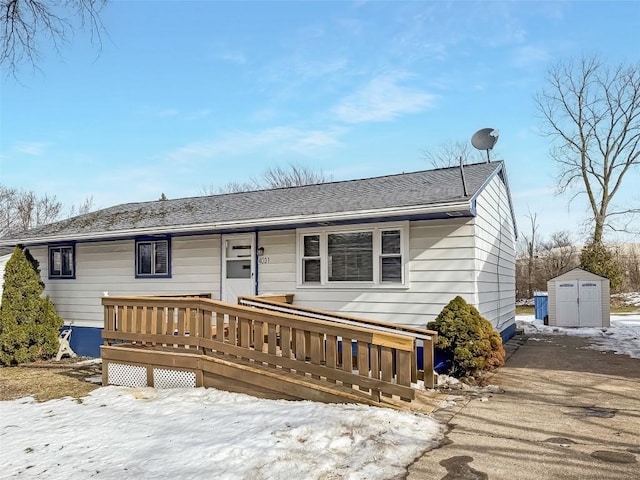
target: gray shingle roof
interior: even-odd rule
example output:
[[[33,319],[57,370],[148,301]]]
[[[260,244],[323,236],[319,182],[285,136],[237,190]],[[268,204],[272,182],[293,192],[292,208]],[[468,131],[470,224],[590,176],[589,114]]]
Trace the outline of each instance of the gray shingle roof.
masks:
[[[370,211],[397,208],[434,205],[468,201],[477,193],[491,176],[502,168],[502,161],[468,165],[463,168],[468,192],[464,195],[459,167],[446,168],[355,180],[333,182],[306,186],[139,203],[122,204],[48,225],[38,227],[25,232],[0,239],[0,243],[8,244],[12,240],[42,239],[48,237],[86,238],[88,234],[130,231],[140,229],[144,230],[183,227],[250,221],[313,215],[318,216],[347,212]]]

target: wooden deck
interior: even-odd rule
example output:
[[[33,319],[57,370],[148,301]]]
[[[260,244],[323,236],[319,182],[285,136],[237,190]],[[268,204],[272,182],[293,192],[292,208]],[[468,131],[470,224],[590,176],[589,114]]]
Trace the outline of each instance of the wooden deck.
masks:
[[[139,296],[103,297],[104,322],[102,354],[103,362],[103,384],[121,384],[135,386],[158,386],[159,381],[171,385],[207,386],[268,398],[303,399],[327,402],[358,403],[405,408],[417,399],[417,394],[411,383],[423,378],[427,387],[433,386],[433,341],[436,333],[298,307],[283,302],[291,302],[291,297],[249,297],[241,299],[253,306],[231,304],[204,298],[189,297]],[[417,370],[416,353],[419,342],[424,345],[424,363],[427,374]]]

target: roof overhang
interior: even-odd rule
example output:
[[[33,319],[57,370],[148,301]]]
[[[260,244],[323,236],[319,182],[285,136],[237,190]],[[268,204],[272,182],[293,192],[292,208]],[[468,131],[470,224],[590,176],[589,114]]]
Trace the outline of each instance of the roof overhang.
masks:
[[[229,221],[171,226],[159,226],[108,231],[45,235],[7,240],[0,239],[0,245],[14,245],[18,244],[29,245],[46,244],[70,241],[90,241],[113,240],[146,235],[182,235],[223,232],[228,231],[246,231],[269,230],[287,227],[295,228],[300,225],[319,224],[339,224],[363,222],[372,219],[386,218],[390,220],[397,219],[411,219],[428,218],[433,215],[441,218],[474,216],[473,203],[468,199],[458,202],[443,203],[432,205],[423,205],[344,212],[248,219],[239,221]]]

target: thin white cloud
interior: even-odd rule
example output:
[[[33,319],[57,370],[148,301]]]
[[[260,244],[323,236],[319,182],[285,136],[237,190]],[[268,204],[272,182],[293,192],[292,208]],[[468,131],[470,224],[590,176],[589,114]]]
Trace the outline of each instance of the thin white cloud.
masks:
[[[247,59],[243,52],[237,51],[227,50],[229,51],[223,51],[218,53],[217,56],[220,59],[224,61],[238,65],[243,65],[247,63]]]
[[[549,53],[546,49],[534,46],[528,45],[516,49],[513,55],[513,65],[519,68],[536,68],[549,62],[551,57]]]
[[[294,152],[300,154],[305,154],[315,150],[329,147],[339,144],[339,138],[343,131],[339,129],[325,130],[305,130],[282,126],[267,129],[256,132],[236,132],[217,139],[192,143],[179,148],[163,156],[168,160],[186,165],[199,160],[205,159],[228,158],[257,153],[263,156],[270,156]]]
[[[202,119],[207,117],[210,115],[211,111],[210,109],[200,109],[202,110],[192,111],[194,112],[185,113],[182,117],[183,120],[190,121]]]
[[[437,96],[412,87],[400,85],[407,76],[397,72],[385,75],[381,75],[373,79],[360,90],[345,98],[332,109],[339,120],[349,123],[377,122],[392,120],[403,114],[416,113],[426,110],[433,106]]]
[[[174,117],[180,114],[179,110],[175,109],[166,109],[159,112],[158,111],[158,116],[161,117]]]
[[[20,142],[15,144],[13,149],[17,152],[33,156],[39,156],[45,153],[46,149],[48,148],[49,144],[44,142]]]

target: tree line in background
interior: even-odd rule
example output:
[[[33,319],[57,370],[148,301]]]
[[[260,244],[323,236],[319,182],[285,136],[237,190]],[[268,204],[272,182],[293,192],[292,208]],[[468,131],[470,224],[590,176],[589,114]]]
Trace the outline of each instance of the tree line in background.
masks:
[[[315,170],[309,167],[293,163],[290,163],[285,166],[276,165],[267,169],[259,176],[251,176],[248,181],[233,181],[221,186],[210,185],[202,187],[202,193],[206,195],[212,195],[228,193],[234,193],[270,189],[294,187],[328,182],[332,180],[332,176],[323,172],[322,170]]]
[[[517,244],[516,273],[516,300],[532,298],[535,291],[547,291],[547,281],[573,269],[579,267],[596,274],[609,278],[612,293],[640,291],[640,243],[608,244],[600,242],[592,242],[585,245],[580,245],[574,241],[569,233],[565,231],[555,232],[545,239],[540,237],[535,215],[531,215],[531,228],[528,233],[522,233]]]
[[[88,197],[80,205],[73,205],[65,210],[64,206],[54,195],[38,194],[32,191],[21,190],[0,184],[0,237],[57,221],[61,219],[87,213],[93,209],[93,197]]]

